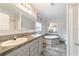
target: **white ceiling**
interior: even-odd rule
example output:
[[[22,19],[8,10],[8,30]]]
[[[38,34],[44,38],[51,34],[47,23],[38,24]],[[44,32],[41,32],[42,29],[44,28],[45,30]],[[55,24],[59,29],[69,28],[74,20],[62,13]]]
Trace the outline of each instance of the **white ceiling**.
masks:
[[[49,19],[58,19],[61,18],[59,19],[64,18],[62,19],[66,18],[66,4],[64,3],[55,3],[52,5],[49,3],[35,3],[31,5],[36,9],[38,13],[45,16]]]

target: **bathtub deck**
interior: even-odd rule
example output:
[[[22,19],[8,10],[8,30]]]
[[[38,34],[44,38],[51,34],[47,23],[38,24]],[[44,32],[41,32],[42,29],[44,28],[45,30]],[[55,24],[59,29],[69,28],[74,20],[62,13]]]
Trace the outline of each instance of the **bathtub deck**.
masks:
[[[66,56],[66,45],[64,43],[60,43],[57,45],[55,45],[51,47],[48,47],[44,48],[43,55],[44,56]]]

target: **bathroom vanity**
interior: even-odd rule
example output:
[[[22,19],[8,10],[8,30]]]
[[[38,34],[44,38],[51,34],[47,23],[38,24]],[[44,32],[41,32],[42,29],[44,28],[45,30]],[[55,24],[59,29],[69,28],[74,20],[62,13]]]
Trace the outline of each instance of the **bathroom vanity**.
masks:
[[[3,25],[3,28],[0,27],[0,55],[9,56],[29,56],[40,55],[43,50],[43,41],[42,36],[43,36],[42,34],[38,35],[40,34],[35,34],[35,23],[37,15],[36,11],[35,13],[32,7],[30,6],[32,5],[27,4],[27,5],[25,4],[26,6],[28,5],[28,7],[26,8],[21,4],[16,3],[14,4],[0,4],[0,6],[4,6],[2,7],[0,7],[1,10],[4,10],[2,11],[1,12],[2,17],[4,13],[4,17],[2,19],[1,25]],[[16,40],[12,40],[14,39],[14,36]],[[5,26],[4,23],[5,20]],[[6,20],[4,19],[8,19]],[[4,20],[3,22],[2,20]],[[29,8],[31,9],[28,9]],[[33,35],[34,34],[36,35]]]
[[[4,41],[4,42],[1,42],[1,44],[0,44],[0,55],[4,55],[4,56],[38,56],[41,55],[42,52],[43,50],[43,37],[42,37],[43,35],[41,34],[28,35],[20,38],[16,38],[17,39],[12,41],[12,40]],[[5,44],[2,44],[2,43],[5,43]],[[7,45],[6,45],[7,44]]]

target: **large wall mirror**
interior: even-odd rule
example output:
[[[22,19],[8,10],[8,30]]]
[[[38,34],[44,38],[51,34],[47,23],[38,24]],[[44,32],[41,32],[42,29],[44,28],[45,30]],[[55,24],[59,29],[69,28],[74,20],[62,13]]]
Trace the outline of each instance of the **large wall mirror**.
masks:
[[[0,12],[0,30],[9,30],[9,15],[8,15],[4,13]]]
[[[24,30],[35,30],[35,20],[31,15],[30,17],[28,13],[25,17],[25,15],[22,15],[21,22],[21,29]]]
[[[36,30],[37,32],[41,32],[42,30],[42,24],[40,22],[36,21]]]

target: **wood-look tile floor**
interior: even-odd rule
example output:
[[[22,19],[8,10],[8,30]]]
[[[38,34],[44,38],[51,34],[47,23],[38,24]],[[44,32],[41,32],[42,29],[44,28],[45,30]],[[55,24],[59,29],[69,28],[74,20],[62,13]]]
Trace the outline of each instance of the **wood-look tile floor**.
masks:
[[[55,45],[51,47],[47,46],[49,47],[44,48],[43,55],[44,56],[66,56],[66,45],[64,43],[60,43],[57,45]]]

